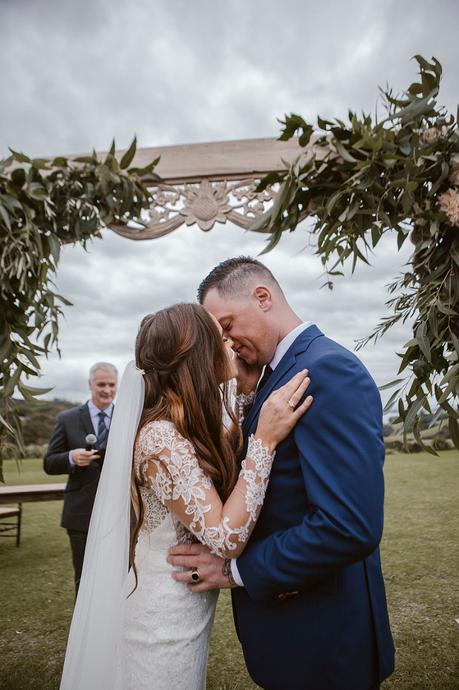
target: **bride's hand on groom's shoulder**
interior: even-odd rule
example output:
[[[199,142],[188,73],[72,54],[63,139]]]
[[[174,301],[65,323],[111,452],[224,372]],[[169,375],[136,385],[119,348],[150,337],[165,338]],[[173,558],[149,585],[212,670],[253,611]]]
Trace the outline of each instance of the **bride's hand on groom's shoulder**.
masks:
[[[307,411],[313,403],[313,398],[310,394],[304,399],[305,394],[310,383],[310,379],[308,375],[308,370],[304,369],[296,374],[285,384],[278,389],[272,392],[262,405],[259,416],[255,436],[261,439],[264,445],[273,452],[278,444],[287,437],[298,421]]]
[[[189,590],[193,592],[202,592],[217,589],[228,588],[234,586],[230,581],[227,574],[225,574],[225,559],[219,557],[211,553],[208,547],[202,544],[179,544],[171,547],[168,552],[167,561],[171,566],[185,568],[185,570],[176,570],[171,573],[171,577],[178,582],[181,582],[187,585]],[[191,576],[194,569],[199,575],[199,582],[194,584]]]

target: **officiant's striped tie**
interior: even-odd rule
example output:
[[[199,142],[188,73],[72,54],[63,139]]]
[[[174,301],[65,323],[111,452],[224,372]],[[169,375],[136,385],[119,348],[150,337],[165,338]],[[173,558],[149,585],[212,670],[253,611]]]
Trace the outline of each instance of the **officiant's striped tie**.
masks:
[[[103,448],[106,446],[106,442],[108,433],[108,431],[105,419],[108,415],[104,412],[100,411],[97,416],[99,417],[97,437],[98,444],[99,448]]]

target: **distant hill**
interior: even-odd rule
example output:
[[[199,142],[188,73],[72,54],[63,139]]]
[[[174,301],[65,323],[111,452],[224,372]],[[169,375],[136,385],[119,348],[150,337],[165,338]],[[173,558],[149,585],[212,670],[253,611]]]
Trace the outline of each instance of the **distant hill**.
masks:
[[[454,447],[449,430],[448,423],[448,416],[446,412],[442,410],[436,415],[430,414],[422,410],[420,414],[420,426],[422,439],[432,446],[436,451],[450,449]],[[384,426],[384,440],[386,448],[397,452],[406,450],[403,440],[403,426],[400,422],[396,422],[397,417],[393,416]],[[407,449],[411,452],[419,452],[423,449],[413,436],[412,425],[407,434]]]
[[[18,410],[20,415],[24,434],[24,441],[26,445],[33,444],[47,444],[54,428],[58,414],[64,410],[80,405],[80,402],[73,402],[55,398],[57,399],[34,402],[30,402],[22,400],[14,400],[14,404]]]

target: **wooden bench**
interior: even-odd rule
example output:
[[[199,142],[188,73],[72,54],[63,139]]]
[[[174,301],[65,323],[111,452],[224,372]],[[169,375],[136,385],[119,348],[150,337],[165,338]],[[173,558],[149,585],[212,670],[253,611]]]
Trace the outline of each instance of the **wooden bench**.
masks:
[[[7,537],[16,538],[16,546],[20,547],[21,524],[22,510],[22,506],[20,502],[16,507],[0,507],[0,537]],[[14,532],[13,534],[9,534],[9,532]]]
[[[0,505],[15,503],[33,502],[40,501],[56,500],[63,499],[64,495],[65,483],[50,483],[46,484],[20,485],[7,485],[0,487]]]
[[[0,486],[0,537],[16,537],[16,546],[19,547],[20,543],[22,512],[22,503],[63,499],[66,484],[62,483],[56,483],[52,484],[14,485]],[[14,531],[14,534],[5,534]],[[18,505],[9,505],[14,503]]]

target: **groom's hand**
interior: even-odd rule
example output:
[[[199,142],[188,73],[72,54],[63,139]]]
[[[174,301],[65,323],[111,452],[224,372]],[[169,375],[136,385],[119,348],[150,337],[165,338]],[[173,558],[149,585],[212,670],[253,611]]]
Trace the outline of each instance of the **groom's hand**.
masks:
[[[188,585],[188,589],[193,592],[202,592],[215,589],[228,588],[232,586],[227,575],[223,571],[226,560],[212,554],[207,546],[200,544],[180,544],[170,548],[167,557],[167,562],[174,566],[180,566],[187,569],[184,571],[173,571],[172,576],[176,581],[184,583]],[[200,579],[199,583],[194,584],[191,577],[192,569],[197,569]]]

